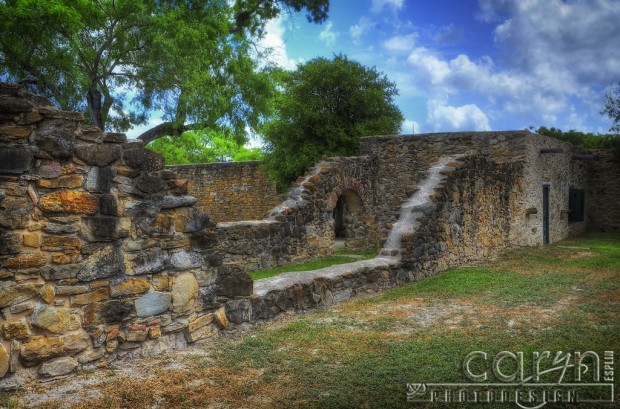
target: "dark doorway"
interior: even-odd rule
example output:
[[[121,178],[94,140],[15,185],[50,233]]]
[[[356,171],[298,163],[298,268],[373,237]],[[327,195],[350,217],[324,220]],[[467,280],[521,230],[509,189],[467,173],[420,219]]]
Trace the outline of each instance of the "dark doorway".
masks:
[[[333,213],[335,227],[335,238],[344,238],[345,236],[344,210],[344,201],[343,197],[339,197],[336,203]]]
[[[549,199],[550,185],[543,185],[543,244],[549,244],[550,242],[549,219],[550,215],[549,214]]]
[[[368,214],[358,193],[349,188],[341,193],[337,200],[333,209],[334,231],[335,239],[346,247],[352,249],[366,249],[373,242],[372,225],[374,217]]]

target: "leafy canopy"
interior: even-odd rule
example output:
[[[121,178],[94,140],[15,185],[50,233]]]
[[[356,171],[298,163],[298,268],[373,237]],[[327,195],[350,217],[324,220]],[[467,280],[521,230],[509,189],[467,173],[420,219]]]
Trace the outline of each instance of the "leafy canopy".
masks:
[[[263,159],[263,151],[259,148],[247,148],[236,143],[231,136],[226,134],[227,130],[222,128],[222,130],[209,132],[201,131],[187,131],[176,137],[166,136],[155,140],[146,146],[163,155],[166,163],[170,165],[177,164],[206,163],[210,162],[239,161],[259,160]]]
[[[610,91],[606,94],[605,99],[604,108],[601,114],[605,114],[609,116],[612,120],[612,125],[608,131],[620,134],[620,82],[618,85],[610,89]]]
[[[358,154],[360,138],[364,136],[397,133],[403,120],[402,114],[394,102],[397,91],[396,86],[383,74],[341,55],[336,55],[331,59],[317,58],[299,66],[296,71],[280,73],[280,84],[281,92],[276,103],[274,119],[260,129],[266,143],[265,169],[282,190],[323,156],[349,156]]]
[[[608,149],[612,150],[616,158],[620,159],[620,135],[616,134],[599,134],[587,133],[571,130],[565,132],[559,129],[553,127],[549,128],[541,126],[535,132],[539,134],[551,137],[572,143],[574,145],[587,149]]]
[[[269,67],[256,65],[262,55],[252,44],[263,35],[265,22],[278,16],[282,10],[300,11],[306,9],[308,21],[321,22],[327,18],[329,0],[59,0],[50,1],[29,0],[0,0],[0,75],[7,80],[24,84],[33,92],[48,97],[62,109],[84,111],[91,123],[104,129],[124,131],[135,125],[147,123],[150,110],[162,110],[166,122],[146,132],[140,137],[147,142],[162,135],[177,135],[188,129],[229,126],[238,140],[244,139],[246,127],[256,127],[271,108],[269,101],[273,93]]]

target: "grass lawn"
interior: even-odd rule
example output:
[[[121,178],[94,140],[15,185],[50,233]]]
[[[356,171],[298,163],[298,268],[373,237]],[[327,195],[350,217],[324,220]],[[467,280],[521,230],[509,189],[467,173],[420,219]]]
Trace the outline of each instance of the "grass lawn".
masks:
[[[365,250],[350,250],[346,248],[337,248],[334,255],[317,260],[306,262],[306,263],[283,266],[259,270],[249,273],[250,277],[254,280],[263,279],[287,272],[311,271],[327,267],[334,265],[350,263],[355,261],[374,258],[377,254],[377,250],[373,248]]]
[[[491,358],[499,351],[524,352],[526,376],[531,375],[532,353],[536,351],[596,351],[602,357],[605,350],[615,351],[615,382],[617,387],[620,325],[620,235],[597,234],[558,243],[547,247],[514,249],[500,259],[474,267],[452,269],[420,282],[389,291],[344,302],[329,309],[294,315],[244,332],[226,333],[185,350],[129,363],[118,371],[102,370],[65,380],[37,386],[36,390],[7,395],[0,399],[16,407],[25,403],[36,407],[127,408],[412,408],[426,407],[517,408],[517,404],[413,404],[406,401],[406,383],[427,383],[470,382],[461,369],[464,357],[471,351],[484,351]],[[553,382],[559,375],[555,372],[542,378]],[[486,367],[472,364],[472,369],[481,373]],[[594,405],[560,406],[590,409]],[[100,394],[77,400],[95,391]],[[559,407],[549,403],[545,408]],[[513,371],[506,365],[505,373]]]

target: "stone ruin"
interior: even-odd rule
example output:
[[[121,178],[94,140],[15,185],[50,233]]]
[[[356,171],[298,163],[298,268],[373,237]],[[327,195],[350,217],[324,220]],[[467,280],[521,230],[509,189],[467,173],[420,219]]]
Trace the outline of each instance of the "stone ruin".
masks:
[[[0,390],[11,390],[32,379],[48,380],[71,375],[76,369],[112,366],[128,358],[155,354],[209,337],[230,325],[268,319],[284,311],[328,305],[364,293],[412,282],[463,262],[486,258],[509,246],[550,243],[592,229],[620,230],[617,204],[620,200],[620,167],[608,152],[583,152],[569,144],[524,131],[367,137],[361,141],[361,157],[327,158],[308,171],[278,205],[269,210],[262,220],[214,222],[187,192],[188,180],[165,166],[162,157],[120,134],[108,133],[82,123],[82,115],[58,110],[45,99],[28,94],[12,84],[0,85]],[[343,235],[348,247],[382,249],[377,258],[305,273],[285,274],[253,283],[247,273],[257,269],[317,258],[333,253],[335,235]]]

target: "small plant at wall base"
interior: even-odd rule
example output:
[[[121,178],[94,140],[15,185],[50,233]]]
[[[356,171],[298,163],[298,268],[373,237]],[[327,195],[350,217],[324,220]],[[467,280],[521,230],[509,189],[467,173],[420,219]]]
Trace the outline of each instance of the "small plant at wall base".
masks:
[[[368,68],[339,54],[331,59],[317,58],[299,66],[295,72],[283,72],[280,79],[282,92],[276,101],[274,119],[264,125],[260,131],[266,143],[265,169],[268,175],[277,183],[280,190],[285,189],[308,168],[318,162],[322,156],[353,156],[358,154],[359,140],[362,136],[396,134],[399,130],[404,117],[394,102],[394,98],[398,93],[395,84],[374,68]]]

